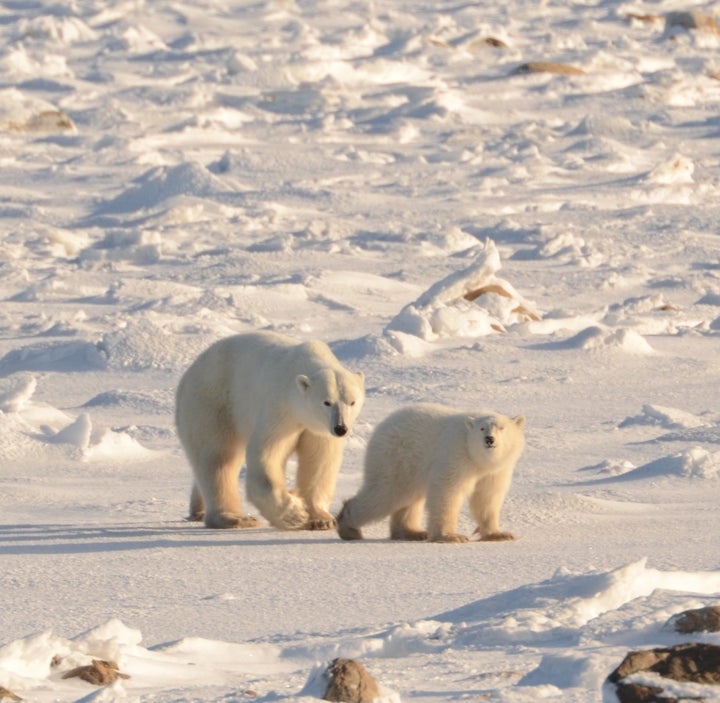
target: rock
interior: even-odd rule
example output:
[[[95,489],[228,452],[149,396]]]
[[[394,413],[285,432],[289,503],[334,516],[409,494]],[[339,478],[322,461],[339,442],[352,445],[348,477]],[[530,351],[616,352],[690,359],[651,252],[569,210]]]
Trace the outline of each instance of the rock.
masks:
[[[550,73],[562,75],[584,75],[585,71],[582,69],[569,64],[546,61],[533,61],[521,65],[516,69],[516,73],[524,74],[527,73]]]
[[[93,660],[91,665],[77,667],[63,674],[62,679],[77,677],[91,684],[101,686],[114,682],[119,678],[126,679],[130,676],[119,672],[117,664],[115,662],[100,660]]]
[[[379,689],[376,681],[368,672],[362,663],[351,659],[336,658],[329,666],[326,672],[329,682],[323,700],[347,703],[371,703],[379,694]]]
[[[720,632],[720,606],[708,606],[700,609],[688,610],[675,615],[668,621],[668,626],[679,633],[686,634],[696,632]]]
[[[507,49],[508,45],[504,40],[497,37],[490,36],[486,36],[474,40],[470,43],[469,47],[471,50],[484,48]]]
[[[24,700],[9,690],[1,686],[0,687],[0,701],[5,698],[7,698],[13,701],[19,701]]]
[[[699,10],[691,10],[687,11],[676,11],[670,12],[665,15],[666,25],[666,30],[676,27],[687,29],[704,31],[716,34],[720,34],[720,27],[712,16]]]
[[[616,694],[620,703],[676,703],[676,698],[662,697],[663,689],[655,686],[648,686],[632,683],[619,683],[616,688]]]
[[[703,643],[687,643],[664,648],[630,652],[621,663],[608,677],[608,681],[616,685],[616,695],[621,703],[671,703],[677,699],[664,695],[663,689],[655,686],[647,686],[625,681],[624,678],[640,672],[651,672],[668,679],[702,685],[720,685],[720,646]]]

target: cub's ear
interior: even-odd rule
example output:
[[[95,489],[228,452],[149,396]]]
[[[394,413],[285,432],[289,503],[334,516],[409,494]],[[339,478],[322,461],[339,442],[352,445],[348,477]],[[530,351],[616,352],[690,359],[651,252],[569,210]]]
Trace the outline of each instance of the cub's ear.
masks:
[[[472,416],[467,416],[465,419],[465,425],[467,430],[472,429],[475,425],[476,418]]]
[[[355,372],[355,374],[360,380],[364,384],[365,377],[363,372],[362,371],[359,371]]]
[[[526,419],[524,415],[519,415],[514,418],[513,419],[514,423],[521,429],[523,429],[525,425]]]
[[[302,374],[297,376],[296,380],[298,387],[302,392],[306,392],[311,387],[311,381],[309,377]]]

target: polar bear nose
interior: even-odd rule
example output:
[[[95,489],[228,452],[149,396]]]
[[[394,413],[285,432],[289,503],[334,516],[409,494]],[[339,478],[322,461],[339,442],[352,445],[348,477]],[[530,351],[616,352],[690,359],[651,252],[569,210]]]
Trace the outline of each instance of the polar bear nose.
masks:
[[[334,432],[336,436],[341,437],[347,434],[348,430],[347,426],[344,424],[337,424],[333,429]]]
[[[495,438],[492,436],[487,436],[485,439],[486,446],[489,447],[493,447],[495,443]]]

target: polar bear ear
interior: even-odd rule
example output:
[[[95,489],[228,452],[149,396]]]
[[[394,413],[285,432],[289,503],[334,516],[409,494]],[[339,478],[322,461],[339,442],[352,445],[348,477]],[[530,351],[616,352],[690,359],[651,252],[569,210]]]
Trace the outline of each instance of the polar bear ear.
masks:
[[[519,415],[514,418],[513,419],[514,423],[521,429],[523,429],[525,425],[526,419],[524,415]]]
[[[297,376],[296,380],[298,387],[302,392],[306,392],[311,387],[311,381],[309,377],[302,374]]]
[[[465,423],[466,429],[470,430],[474,427],[476,419],[472,416],[467,416],[465,419]]]

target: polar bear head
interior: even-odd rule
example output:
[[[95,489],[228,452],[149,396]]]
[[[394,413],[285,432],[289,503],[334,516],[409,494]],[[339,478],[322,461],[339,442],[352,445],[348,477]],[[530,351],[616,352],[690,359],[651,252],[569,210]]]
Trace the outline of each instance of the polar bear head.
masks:
[[[478,467],[488,469],[503,468],[510,462],[514,463],[520,455],[524,447],[524,434],[525,418],[523,414],[512,418],[496,413],[487,413],[467,418],[467,442],[469,454]]]
[[[353,372],[345,370],[323,369],[310,376],[302,374],[297,377],[297,383],[301,396],[301,421],[312,433],[340,438],[348,434],[362,407],[365,396],[363,372]]]

